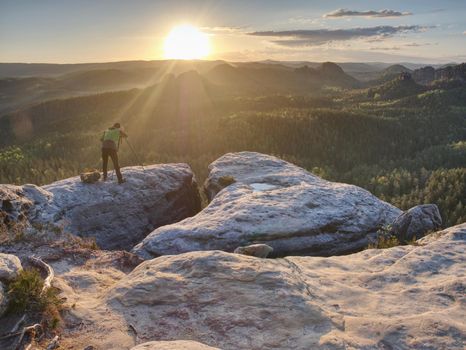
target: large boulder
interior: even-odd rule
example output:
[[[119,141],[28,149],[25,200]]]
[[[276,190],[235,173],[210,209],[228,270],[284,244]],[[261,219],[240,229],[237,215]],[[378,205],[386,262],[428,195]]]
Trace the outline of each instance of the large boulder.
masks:
[[[326,315],[324,311],[312,298],[306,284],[295,274],[294,266],[286,261],[273,261],[270,265],[267,260],[236,254],[214,251],[212,252],[195,252],[158,258],[144,262],[108,293],[108,303],[115,311],[123,314],[129,324],[133,326],[140,338],[151,340],[172,340],[187,338],[224,349],[305,348],[312,348],[319,343],[320,334],[312,330],[328,331],[333,328],[342,328],[341,319]]]
[[[441,228],[442,220],[438,207],[434,204],[425,204],[416,206],[401,214],[393,223],[391,229],[393,234],[394,234],[402,240],[405,241],[422,238],[426,233],[435,231]]]
[[[371,249],[350,255],[329,257],[289,257],[281,259],[263,259],[217,251],[192,252],[179,255],[165,256],[144,262],[112,288],[103,299],[112,312],[122,316],[140,338],[147,340],[164,340],[191,339],[226,350],[291,349],[462,349],[466,340],[466,326],[464,319],[466,276],[466,223],[428,236],[413,245],[400,246],[383,250]]]
[[[220,350],[220,349],[212,347],[202,344],[198,342],[185,340],[179,340],[177,341],[157,341],[147,342],[136,346],[130,349],[133,350]]]
[[[380,200],[364,189],[351,185],[326,181],[294,165],[274,157],[258,153],[248,152],[226,154],[209,166],[210,172],[205,185],[206,192],[211,202],[204,210],[195,216],[174,224],[158,228],[134,248],[134,252],[145,258],[201,250],[217,250],[232,251],[239,246],[264,243],[272,247],[274,256],[295,255],[319,255],[328,256],[356,251],[366,247],[379,228],[391,223],[402,211]]]
[[[7,282],[12,280],[17,277],[19,273],[22,269],[22,265],[18,257],[14,255],[10,254],[0,253],[0,281]]]
[[[200,210],[200,200],[196,180],[188,164],[163,164],[148,166],[143,170],[139,167],[122,168],[122,172],[127,181],[122,186],[110,181],[91,184],[81,183],[79,176],[63,180],[41,187],[33,185],[16,186],[8,185],[0,185],[0,194],[2,198],[2,209],[7,221],[18,220],[26,220],[35,226],[50,225],[83,237],[94,237],[100,247],[107,249],[130,249],[155,228],[178,221],[195,214]]]

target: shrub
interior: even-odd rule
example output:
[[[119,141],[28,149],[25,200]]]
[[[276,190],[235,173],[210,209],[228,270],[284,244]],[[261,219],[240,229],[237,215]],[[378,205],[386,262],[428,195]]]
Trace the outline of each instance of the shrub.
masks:
[[[98,245],[95,237],[80,237],[66,232],[65,237],[65,242],[64,240],[63,244],[65,247],[70,249],[77,248],[95,250],[100,250],[100,247]]]
[[[10,221],[12,222],[5,223],[5,218],[6,214],[1,212],[0,213],[0,244],[7,244],[19,242],[24,240],[25,238],[26,227],[26,223],[22,221],[18,222]]]
[[[377,241],[368,245],[368,249],[384,249],[393,247],[401,245],[400,241],[399,240],[396,236],[392,235],[386,236],[382,235],[377,238]]]
[[[418,245],[415,236],[410,240],[400,240],[397,236],[392,233],[391,229],[391,225],[381,227],[378,232],[377,239],[375,242],[368,245],[368,249],[384,249],[391,248],[396,246],[405,245]]]
[[[42,293],[42,291],[44,284],[44,280],[37,269],[31,268],[22,270],[14,280],[8,285],[8,293],[9,299],[8,312],[14,313],[29,312],[39,312],[54,313],[58,308],[61,303],[56,289],[52,287]]]

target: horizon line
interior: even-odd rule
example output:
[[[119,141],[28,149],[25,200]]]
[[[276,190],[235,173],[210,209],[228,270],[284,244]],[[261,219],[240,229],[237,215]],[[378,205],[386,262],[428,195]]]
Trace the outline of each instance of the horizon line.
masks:
[[[396,64],[429,64],[434,65],[457,64],[466,63],[466,61],[456,62],[458,61],[450,61],[443,63],[428,61],[403,61],[403,60],[391,62],[381,61],[335,61],[327,60],[319,61],[297,60],[276,60],[272,59],[254,60],[243,60],[205,59],[149,59],[151,60],[143,59],[130,59],[128,60],[102,61],[74,62],[26,62],[16,61],[0,62],[0,64],[5,64],[46,65],[78,65],[103,64],[133,62],[170,62],[174,61],[181,62],[216,62],[216,61],[232,63],[263,63],[267,62],[288,63],[321,63],[330,62],[338,64],[341,63],[371,63]]]

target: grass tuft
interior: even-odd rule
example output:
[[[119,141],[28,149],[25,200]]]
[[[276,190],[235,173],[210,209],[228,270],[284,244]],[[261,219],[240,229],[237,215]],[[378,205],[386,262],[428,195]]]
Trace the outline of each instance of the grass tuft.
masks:
[[[397,236],[392,233],[391,229],[391,225],[383,227],[378,231],[377,240],[374,242],[369,244],[367,248],[370,249],[385,249],[394,247],[402,245],[418,245],[415,237],[409,240],[400,240]]]
[[[22,270],[18,275],[8,286],[8,293],[9,303],[7,313],[26,313],[41,314],[42,323],[51,329],[55,329],[59,324],[61,319],[59,312],[63,301],[59,298],[57,289],[51,287],[43,293],[44,280],[37,269],[31,268]]]
[[[385,249],[401,245],[400,241],[399,240],[396,236],[391,235],[389,236],[384,236],[382,235],[377,238],[377,241],[368,245],[368,249]]]
[[[218,179],[218,183],[223,187],[229,186],[230,185],[236,182],[235,178],[232,176],[226,175],[228,176],[222,176]]]

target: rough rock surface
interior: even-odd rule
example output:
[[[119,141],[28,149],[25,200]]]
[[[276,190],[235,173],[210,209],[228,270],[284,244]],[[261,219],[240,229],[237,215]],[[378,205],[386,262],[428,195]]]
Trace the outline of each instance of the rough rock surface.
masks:
[[[400,246],[383,250],[371,249],[351,255],[329,257],[289,257],[282,259],[262,259],[217,251],[197,252],[161,257],[142,263],[107,293],[107,304],[113,311],[122,315],[142,339],[151,340],[191,339],[224,349],[368,349],[462,349],[466,340],[466,325],[464,321],[466,301],[466,223],[427,236],[414,245]]]
[[[15,278],[19,273],[22,269],[21,263],[18,257],[12,254],[8,254],[0,253],[0,281],[8,282]]]
[[[144,343],[134,347],[130,350],[220,350],[217,348],[212,347],[193,341],[179,340],[177,341],[156,341]]]
[[[392,232],[402,240],[409,240],[422,238],[429,231],[435,231],[441,228],[442,220],[438,207],[434,204],[425,204],[423,205],[419,205],[412,208],[400,215],[392,224]]]
[[[42,187],[31,185],[18,186],[8,185],[0,185],[1,206],[6,220],[20,220],[25,219],[34,224],[43,224],[61,227],[66,231],[77,235],[95,237],[99,246],[106,249],[130,249],[155,228],[178,221],[194,214],[200,210],[200,200],[194,176],[188,164],[164,164],[145,167],[145,171],[138,167],[128,167],[121,170],[127,181],[122,186],[110,181],[91,184],[81,183],[79,176],[59,181]]]
[[[257,257],[260,258],[266,258],[273,250],[273,248],[265,244],[256,244],[247,246],[241,247],[239,247],[234,250],[234,253]]]
[[[135,247],[134,252],[147,259],[156,256],[202,250],[222,250],[231,252],[238,246],[260,243],[268,244],[273,248],[275,256],[296,255],[302,254],[327,256],[357,251],[367,246],[369,238],[375,235],[378,228],[391,223],[402,211],[380,200],[367,191],[356,186],[326,181],[294,165],[274,157],[254,152],[227,153],[209,166],[210,173],[205,185],[207,195],[213,201],[204,210],[195,216],[174,224],[158,228]],[[223,188],[224,178],[235,180],[231,185]]]
[[[0,219],[3,223],[7,224],[11,222],[16,222],[20,221],[25,220],[30,212],[33,205],[33,200],[26,196],[26,191],[31,187],[30,185],[20,186],[8,185],[0,184]],[[41,189],[32,185],[32,188],[36,188],[39,190]]]

